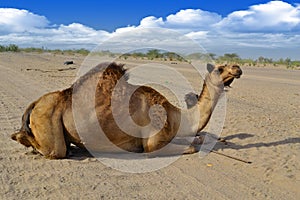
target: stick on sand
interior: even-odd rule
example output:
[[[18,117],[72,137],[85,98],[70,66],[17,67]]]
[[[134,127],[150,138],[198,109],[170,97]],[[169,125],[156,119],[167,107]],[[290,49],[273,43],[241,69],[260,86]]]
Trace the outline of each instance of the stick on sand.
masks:
[[[221,155],[232,159],[245,163],[250,164],[253,162],[249,161],[246,161],[235,157],[224,154],[214,150],[212,150],[210,151],[216,154]]]

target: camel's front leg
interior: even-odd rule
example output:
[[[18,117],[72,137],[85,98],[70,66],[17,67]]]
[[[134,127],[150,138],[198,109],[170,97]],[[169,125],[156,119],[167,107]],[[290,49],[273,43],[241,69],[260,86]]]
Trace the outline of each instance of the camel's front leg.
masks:
[[[175,155],[190,154],[198,152],[200,150],[200,146],[203,142],[204,138],[200,136],[194,138],[193,142],[192,143],[188,142],[189,141],[184,138],[170,138],[166,137],[165,138],[166,134],[160,133],[143,140],[144,152],[146,153],[150,153],[150,155],[155,156],[166,156]]]
[[[35,145],[35,149],[38,151],[47,158],[51,159],[55,159],[64,158],[67,156],[67,145],[65,141],[62,124],[61,125],[61,120],[49,119],[47,119],[41,123],[32,125],[32,132],[34,136],[35,143],[37,143],[37,145]],[[35,119],[34,116],[33,119]]]

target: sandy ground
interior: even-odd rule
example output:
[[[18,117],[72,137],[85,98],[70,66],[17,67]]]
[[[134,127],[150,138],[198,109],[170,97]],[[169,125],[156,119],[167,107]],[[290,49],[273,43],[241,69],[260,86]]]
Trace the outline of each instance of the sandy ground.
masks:
[[[253,164],[247,164],[213,153],[201,158],[196,154],[183,156],[168,167],[149,173],[134,174],[117,171],[86,155],[76,155],[70,159],[56,160],[48,160],[38,155],[31,154],[30,150],[10,139],[10,134],[19,129],[22,114],[28,104],[46,92],[61,89],[69,86],[73,82],[76,72],[84,57],[77,55],[56,55],[50,54],[0,53],[0,175],[0,199],[231,199],[300,199],[300,134],[299,130],[300,110],[299,98],[300,94],[300,71],[294,71],[272,68],[255,68],[243,67],[244,74],[240,80],[236,80],[227,94],[227,113],[222,135],[228,141],[228,145],[218,143],[213,150],[249,161]],[[65,60],[74,60],[76,65],[68,66],[62,65]],[[67,69],[73,66],[77,69]]]

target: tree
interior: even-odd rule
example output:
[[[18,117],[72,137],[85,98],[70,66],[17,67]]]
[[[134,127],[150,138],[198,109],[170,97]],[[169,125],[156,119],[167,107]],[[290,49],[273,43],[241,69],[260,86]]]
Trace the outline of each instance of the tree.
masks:
[[[222,63],[223,62],[241,62],[241,59],[238,54],[234,53],[228,53],[224,54],[225,55],[219,57],[217,60]]]
[[[263,63],[265,60],[265,58],[261,56],[258,58],[258,62],[261,63]]]
[[[212,53],[208,53],[208,56],[213,60],[217,59],[215,58],[216,56],[216,54]]]
[[[293,67],[291,65],[291,59],[290,58],[286,58],[285,61],[286,66],[287,64],[287,68]]]
[[[14,44],[10,44],[7,48],[6,46],[6,51],[18,52],[19,51],[19,47],[18,46]]]
[[[147,57],[152,60],[155,58],[159,58],[161,54],[160,55],[159,50],[155,49],[151,50],[150,49],[147,53]]]
[[[2,52],[6,51],[6,47],[1,45],[0,46],[0,52]]]
[[[224,54],[224,57],[229,61],[235,61],[240,60],[240,56],[239,58],[238,54],[234,53],[228,53]]]

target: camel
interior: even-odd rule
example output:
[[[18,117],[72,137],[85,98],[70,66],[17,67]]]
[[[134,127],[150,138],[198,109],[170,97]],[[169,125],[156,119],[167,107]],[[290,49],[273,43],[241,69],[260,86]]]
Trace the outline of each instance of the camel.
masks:
[[[95,101],[95,105],[87,105],[86,109],[88,114],[90,109],[96,112],[97,120],[92,120],[85,116],[81,118],[87,124],[87,128],[92,127],[93,123],[98,123],[113,146],[128,152],[141,153],[152,153],[164,148],[176,137],[177,132],[181,132],[181,135],[194,137],[207,125],[216,104],[225,87],[230,85],[233,79],[238,78],[242,75],[242,69],[237,65],[223,65],[219,66],[207,65],[208,73],[205,78],[202,91],[199,95],[191,93],[186,95],[185,102],[186,100],[187,110],[183,110],[171,104],[166,98],[153,88],[146,86],[138,86],[128,83],[128,76],[123,64],[109,63],[101,63],[83,76],[73,83],[71,87],[61,91],[52,92],[44,95],[34,102],[29,105],[22,117],[22,126],[20,131],[11,135],[11,138],[27,147],[31,147],[47,158],[52,159],[67,158],[71,143],[81,148],[85,148],[85,144],[81,137],[91,134],[89,130],[79,135],[77,131],[73,113],[72,101],[72,97],[80,94],[79,98],[83,99],[86,92],[86,86],[96,83]],[[128,108],[131,118],[138,126],[132,130],[133,134],[124,132],[115,121],[112,108],[112,101],[122,101],[118,98],[129,91],[134,91],[131,95]],[[155,105],[159,105],[166,111],[162,114],[153,112],[157,121],[163,122],[162,127],[155,127],[155,124],[148,126],[152,119],[149,117],[150,108]],[[187,147],[175,153],[191,154],[199,150],[195,147],[202,142],[196,139]],[[126,123],[128,116],[122,114],[125,108],[121,103],[116,103],[116,108],[119,112],[118,117]],[[121,82],[122,86],[116,91],[113,89]],[[199,109],[200,112],[191,112]]]

